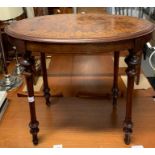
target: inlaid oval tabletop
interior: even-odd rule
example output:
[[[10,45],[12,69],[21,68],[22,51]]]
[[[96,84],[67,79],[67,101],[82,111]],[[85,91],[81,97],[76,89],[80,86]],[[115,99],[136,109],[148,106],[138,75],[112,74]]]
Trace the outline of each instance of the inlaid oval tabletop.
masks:
[[[41,42],[70,43],[77,43],[98,42],[110,42],[136,38],[151,33],[154,29],[154,24],[146,20],[139,19],[135,17],[113,15],[91,14],[62,14],[58,15],[50,15],[31,18],[21,20],[13,23],[6,27],[5,32],[12,37],[24,40]]]

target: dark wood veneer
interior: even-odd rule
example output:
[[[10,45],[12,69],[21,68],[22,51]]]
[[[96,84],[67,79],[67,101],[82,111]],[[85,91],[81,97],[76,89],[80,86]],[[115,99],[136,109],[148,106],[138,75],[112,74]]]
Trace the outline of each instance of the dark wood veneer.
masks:
[[[30,124],[31,132],[33,136],[33,143],[37,145],[38,141],[37,134],[39,130],[38,126],[39,124],[36,118],[35,107],[35,102],[30,100],[34,95],[33,88],[32,69],[31,54],[30,56],[31,51],[33,55],[37,55],[41,54],[42,68],[43,72],[44,88],[44,94],[46,99],[46,103],[49,104],[50,91],[48,87],[46,66],[45,61],[45,54],[101,54],[109,52],[114,52],[114,71],[113,94],[113,105],[116,106],[118,93],[118,69],[119,51],[124,50],[128,50],[129,54],[125,60],[128,66],[126,73],[128,77],[127,88],[126,111],[124,124],[124,128],[125,136],[124,140],[126,144],[130,144],[130,136],[132,132],[132,96],[134,84],[135,75],[137,75],[137,67],[140,62],[139,58],[141,58],[143,48],[146,42],[152,38],[152,33],[154,30],[154,25],[148,21],[140,19],[133,17],[113,15],[91,14],[86,14],[78,15],[74,14],[70,15],[64,14],[66,15],[56,15],[37,17],[29,19],[25,19],[18,22],[13,23],[5,29],[6,33],[10,36],[10,41],[19,49],[21,44],[24,45],[23,52],[26,56],[23,62],[26,69],[26,78],[27,84],[30,109],[31,120]]]
[[[7,27],[5,30],[10,36],[20,39],[39,42],[58,43],[79,43],[110,42],[136,38],[150,33],[154,29],[154,25],[148,21],[140,19],[138,19],[135,17],[124,16],[114,15],[89,14],[76,14],[78,15],[70,14],[65,14],[61,15],[50,15],[32,18],[22,20],[18,22],[15,22]]]

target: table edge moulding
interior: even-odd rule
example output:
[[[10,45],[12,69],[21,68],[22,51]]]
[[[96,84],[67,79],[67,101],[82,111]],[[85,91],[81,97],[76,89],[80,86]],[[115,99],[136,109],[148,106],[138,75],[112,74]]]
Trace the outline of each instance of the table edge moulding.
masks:
[[[119,92],[118,85],[118,72],[119,52],[123,50],[128,50],[128,54],[125,59],[128,66],[126,72],[128,79],[127,85],[126,106],[126,110],[124,124],[123,129],[125,134],[124,141],[126,144],[130,144],[133,125],[132,124],[132,97],[134,84],[134,80],[137,73],[137,67],[140,62],[141,57],[144,45],[152,38],[152,34],[155,28],[154,24],[146,20],[140,19],[134,17],[114,15],[92,14],[62,14],[60,15],[55,15],[36,17],[28,19],[24,19],[13,23],[6,27],[5,31],[8,35],[11,43],[16,46],[17,50],[22,50],[24,54],[22,64],[25,68],[25,76],[27,85],[28,95],[28,99],[31,119],[29,124],[30,130],[34,144],[38,144],[38,137],[37,135],[39,131],[39,123],[37,119],[35,108],[35,103],[33,85],[33,72],[34,58],[35,57],[31,56],[36,54],[41,56],[41,63],[43,72],[43,78],[44,86],[43,90],[47,105],[50,106],[50,97],[52,96],[50,93],[50,89],[48,85],[46,63],[45,58],[47,54],[101,54],[109,52],[114,52],[114,76],[112,92],[113,100],[113,106],[117,106],[117,100]]]

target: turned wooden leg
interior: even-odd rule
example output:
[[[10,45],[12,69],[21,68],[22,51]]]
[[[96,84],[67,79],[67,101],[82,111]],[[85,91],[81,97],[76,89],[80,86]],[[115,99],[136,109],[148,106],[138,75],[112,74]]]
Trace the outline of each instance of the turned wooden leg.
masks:
[[[50,103],[50,99],[51,95],[50,94],[50,90],[48,84],[47,73],[46,62],[46,58],[45,53],[41,52],[41,63],[43,78],[43,84],[44,82],[43,90],[46,101],[46,103],[49,107]]]
[[[137,72],[135,80],[136,84],[138,85],[140,81],[140,77],[141,67],[142,53],[140,50],[139,59],[139,64],[137,66]]]
[[[31,56],[31,63],[32,73],[35,73],[35,69],[36,71],[35,66],[35,60],[34,56]],[[34,85],[35,83],[35,74],[32,74],[33,80]]]
[[[135,50],[129,50],[129,54],[126,58],[125,61],[127,63],[128,67],[126,71],[127,77],[128,75],[127,88],[126,109],[126,114],[124,123],[124,127],[123,129],[125,133],[125,137],[124,139],[126,145],[130,144],[131,135],[132,131],[132,125],[133,127],[132,120],[132,97],[134,86],[134,78],[136,74],[136,66],[138,63],[138,58],[135,52],[133,51]]]
[[[114,54],[114,73],[113,86],[112,90],[113,100],[113,105],[116,105],[117,103],[117,99],[119,94],[118,83],[118,78],[119,64],[119,51],[115,51]]]
[[[22,62],[22,66],[23,65],[25,69],[24,73],[26,81],[27,86],[28,98],[29,106],[30,110],[30,114],[31,120],[29,124],[30,130],[30,132],[32,135],[33,144],[38,144],[38,139],[37,134],[39,131],[39,127],[38,129],[39,123],[36,118],[35,104],[34,95],[33,82],[32,67],[31,63],[32,59],[31,56],[31,52],[27,51],[26,52],[24,57],[24,61]]]

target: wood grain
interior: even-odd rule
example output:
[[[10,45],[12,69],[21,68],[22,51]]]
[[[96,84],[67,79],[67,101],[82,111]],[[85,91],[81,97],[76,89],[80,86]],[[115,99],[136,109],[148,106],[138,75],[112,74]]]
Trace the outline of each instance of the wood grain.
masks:
[[[52,54],[74,54],[72,55],[81,54],[101,54],[113,51],[118,51],[126,49],[129,50],[129,56],[125,59],[128,66],[126,72],[128,76],[127,94],[125,124],[124,128],[125,134],[125,143],[130,145],[130,137],[132,130],[132,122],[131,118],[132,114],[132,97],[134,77],[137,74],[135,69],[139,62],[137,53],[144,47],[144,44],[152,38],[152,33],[154,30],[154,25],[148,21],[132,17],[118,16],[110,15],[88,14],[83,15],[64,15],[46,16],[29,19],[14,23],[7,27],[6,30],[7,34],[13,38],[13,43],[18,42],[18,40],[23,41],[26,50],[25,53],[26,55],[29,51],[38,52],[36,53],[42,52]],[[29,87],[29,94],[31,94],[31,87],[32,83],[28,83],[27,87]],[[36,107],[30,107],[30,112],[32,117],[34,114],[32,109]],[[32,123],[32,127],[36,127],[35,122]],[[33,135],[33,140],[35,135],[36,136],[35,132],[31,132]],[[68,48],[73,51],[68,52]],[[103,81],[102,77],[100,80]],[[33,74],[31,69],[31,74]],[[89,119],[91,120],[91,115]]]
[[[125,97],[118,99],[118,106],[116,111],[112,112],[112,105],[111,107],[112,100],[102,99],[83,99],[75,98],[71,97],[54,100],[56,104],[49,108],[44,104],[45,102],[43,97],[36,97],[38,118],[40,121],[40,126],[41,130],[39,136],[40,144],[35,148],[52,148],[56,144],[62,144],[66,148],[73,148],[71,147],[80,148],[85,148],[124,147],[129,147],[133,145],[137,144],[142,145],[145,147],[155,147],[155,143],[154,139],[155,133],[154,134],[155,126],[154,122],[155,120],[155,115],[154,111],[155,105],[151,97],[147,96],[151,94],[150,90],[136,90],[134,93],[133,116],[134,128],[131,145],[128,146],[123,143],[122,126],[122,122],[124,117],[125,101]],[[7,110],[0,124],[1,125],[0,130],[0,147],[21,148],[33,148],[34,146],[31,141],[31,137],[28,131],[29,131],[27,124],[29,117],[29,111],[27,103],[27,98],[20,98],[16,97],[16,92],[9,94],[9,105]],[[83,82],[86,88],[95,91],[91,88],[95,88],[99,91],[111,88],[112,78],[104,78],[100,81],[97,76],[91,79],[75,77],[76,81],[72,82],[72,87],[80,88],[80,85],[84,90]],[[61,88],[58,90],[62,89],[67,93],[65,78],[61,77],[62,78],[56,77],[54,78],[50,77],[50,86],[59,87],[61,82]],[[125,93],[125,88],[119,78],[119,84]],[[68,83],[68,87],[71,87],[71,83]],[[103,86],[103,82],[108,83]],[[100,84],[100,88],[95,86]]]
[[[75,42],[73,43],[80,42],[107,42],[118,41],[127,39],[131,39],[139,37],[145,34],[146,35],[154,30],[154,26],[151,22],[133,17],[114,15],[91,14],[63,14],[59,15],[51,15],[32,18],[19,21],[15,22],[8,26],[5,30],[7,34],[11,36],[16,38],[21,39],[32,41],[47,42],[55,42],[59,43],[66,42]]]
[[[72,57],[66,56],[53,56],[49,70],[56,75],[49,77],[49,85],[52,89],[52,93],[56,93],[62,91],[66,98],[58,99],[52,99],[56,104],[49,108],[45,105],[45,101],[43,97],[36,97],[37,108],[36,109],[40,123],[41,130],[39,136],[40,144],[35,148],[51,148],[55,144],[61,144],[65,147],[72,148],[72,147],[79,148],[94,148],[109,147],[129,147],[136,144],[142,145],[145,147],[155,147],[155,143],[154,139],[155,135],[154,131],[155,129],[155,112],[154,114],[155,105],[151,97],[154,93],[153,89],[143,90],[134,90],[133,111],[134,130],[132,138],[132,142],[130,146],[126,146],[123,142],[122,128],[122,122],[124,117],[125,101],[125,97],[118,99],[118,109],[112,113],[112,100],[102,99],[83,99],[75,98],[76,93],[79,91],[89,91],[93,93],[107,91],[105,92],[111,91],[112,83],[112,77],[113,69],[111,56],[102,57],[98,56],[79,56],[72,61]],[[31,138],[27,124],[29,121],[29,112],[27,98],[20,98],[16,96],[17,91],[9,92],[9,105],[5,114],[0,123],[0,147],[11,148],[33,148],[34,146],[31,141]],[[119,77],[119,87],[121,91],[126,92],[126,89],[121,79]],[[14,65],[11,64],[8,69],[10,73]],[[103,73],[111,73],[111,76],[105,77]],[[120,74],[124,74],[124,70],[119,70]],[[76,60],[80,60],[80,67]],[[72,70],[70,66],[73,66]]]

